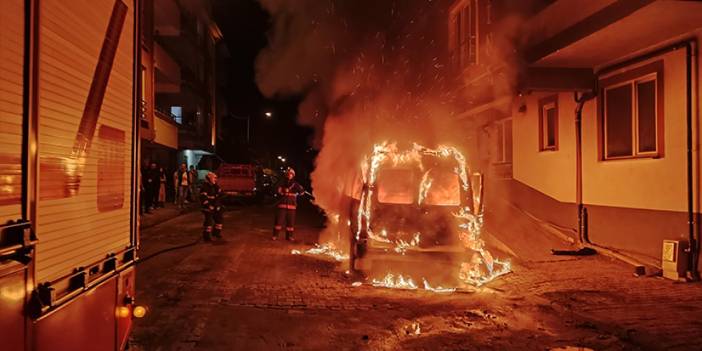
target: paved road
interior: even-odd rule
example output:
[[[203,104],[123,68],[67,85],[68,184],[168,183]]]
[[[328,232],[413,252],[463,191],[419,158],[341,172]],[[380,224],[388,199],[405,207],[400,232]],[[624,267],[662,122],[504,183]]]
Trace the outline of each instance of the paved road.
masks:
[[[146,318],[136,321],[130,346],[135,350],[393,350],[401,349],[494,350],[516,349],[540,350],[571,346],[587,347],[600,350],[647,349],[698,349],[702,342],[702,289],[699,284],[678,284],[657,278],[634,278],[629,267],[599,256],[517,263],[513,273],[485,287],[470,293],[437,294],[424,291],[404,291],[374,288],[370,286],[352,287],[353,279],[346,277],[335,262],[313,257],[290,254],[291,249],[311,247],[320,231],[318,218],[303,213],[298,230],[299,244],[270,241],[272,208],[251,206],[238,208],[226,214],[225,242],[210,244],[203,243],[157,256],[140,264],[138,271],[138,298],[151,309]],[[142,258],[161,249],[197,240],[200,234],[199,213],[190,213],[145,230],[142,234]]]

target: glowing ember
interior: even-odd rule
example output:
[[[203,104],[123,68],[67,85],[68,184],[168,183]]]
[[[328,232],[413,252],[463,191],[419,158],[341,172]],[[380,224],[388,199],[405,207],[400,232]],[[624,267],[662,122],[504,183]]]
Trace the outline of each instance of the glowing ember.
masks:
[[[382,287],[398,289],[415,290],[418,288],[417,284],[409,277],[405,277],[401,274],[396,276],[392,273],[388,273],[383,280],[379,280],[373,279],[371,284],[376,287]]]
[[[332,243],[319,244],[315,244],[315,247],[302,251],[295,249],[291,250],[291,254],[296,255],[307,254],[312,255],[316,255],[329,256],[337,261],[341,261],[348,260],[349,256],[345,254]]]
[[[421,233],[415,233],[412,239],[408,242],[399,238],[396,242],[396,246],[394,249],[394,251],[403,255],[405,254],[408,248],[419,246]]]
[[[457,290],[455,289],[457,288],[445,288],[441,286],[436,287],[432,287],[425,278],[424,280],[423,278],[424,289],[432,292],[439,293],[451,293]]]
[[[407,290],[417,290],[419,287],[410,276],[397,275],[389,273],[381,280],[373,279],[371,284],[376,287]],[[424,290],[436,293],[452,293],[456,291],[456,288],[447,288],[440,286],[432,287],[426,278],[422,278],[423,286]]]

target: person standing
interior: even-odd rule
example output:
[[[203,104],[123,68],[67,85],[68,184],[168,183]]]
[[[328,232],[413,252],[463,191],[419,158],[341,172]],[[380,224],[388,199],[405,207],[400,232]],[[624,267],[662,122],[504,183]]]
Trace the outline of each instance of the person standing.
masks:
[[[189,171],[190,191],[191,197],[190,195],[191,201],[195,202],[198,195],[198,173],[194,165],[191,165]]]
[[[161,184],[160,178],[160,174],[159,167],[157,163],[152,163],[149,171],[152,182],[151,183],[152,188],[151,193],[153,198],[152,203],[152,208],[155,209],[159,207],[159,196],[160,182]]]
[[[166,197],[166,185],[167,179],[165,171],[162,167],[159,170],[159,186],[157,203],[161,208],[165,207]]]
[[[148,169],[145,173],[144,178],[145,200],[145,212],[150,214],[154,207],[154,201],[156,197],[157,193],[158,185],[157,185],[159,177],[156,163],[151,163]]]
[[[183,209],[190,186],[189,176],[186,163],[182,163],[179,169],[176,174],[176,179],[177,193],[176,195],[178,208]]]
[[[223,193],[217,182],[217,177],[215,173],[209,172],[206,177],[206,180],[200,189],[199,197],[200,197],[201,206],[204,217],[203,228],[203,241],[211,241],[211,237],[221,238],[221,233],[223,226],[223,208],[221,204]]]
[[[283,224],[285,224],[286,240],[291,241],[295,241],[294,236],[294,228],[296,213],[297,201],[297,197],[305,192],[304,188],[294,180],[295,172],[290,166],[285,172],[285,176],[277,188],[277,194],[281,197],[277,205],[274,228],[273,233],[272,240],[277,240],[279,232],[283,230]]]

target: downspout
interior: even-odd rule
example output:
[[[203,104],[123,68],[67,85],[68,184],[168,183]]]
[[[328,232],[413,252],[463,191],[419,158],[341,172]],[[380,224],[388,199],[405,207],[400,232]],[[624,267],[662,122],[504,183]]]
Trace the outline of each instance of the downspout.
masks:
[[[585,102],[595,97],[595,95],[591,90],[590,92],[581,93],[580,95],[575,91],[574,96],[575,102],[577,103],[575,111],[576,143],[576,200],[578,217],[577,230],[579,242],[582,244],[590,244],[587,228],[587,211],[583,203],[582,195],[583,191],[582,170],[582,112]]]
[[[686,168],[687,183],[688,230],[689,246],[687,250],[688,256],[688,265],[687,278],[693,280],[699,280],[699,274],[697,264],[699,252],[699,248],[695,235],[694,193],[693,176],[693,109],[692,105],[693,93],[692,81],[693,71],[693,60],[696,56],[697,43],[695,39],[685,42],[686,56],[686,155],[687,169]]]

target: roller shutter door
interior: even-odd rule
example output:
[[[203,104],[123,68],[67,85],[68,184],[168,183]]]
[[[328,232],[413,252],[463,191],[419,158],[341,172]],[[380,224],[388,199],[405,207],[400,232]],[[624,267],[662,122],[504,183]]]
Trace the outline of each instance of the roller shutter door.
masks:
[[[24,8],[22,0],[1,0],[0,5],[0,227],[11,220],[21,219],[21,171],[23,95]]]
[[[37,248],[36,277],[38,283],[49,281],[71,273],[74,269],[102,259],[108,254],[119,252],[130,245],[130,206],[133,104],[132,99],[134,50],[133,45],[133,2],[118,0],[41,0],[39,12],[39,65],[38,82],[39,114],[39,184],[36,227],[39,240]]]

